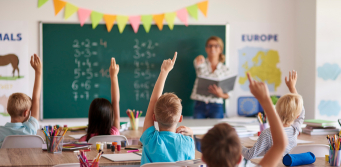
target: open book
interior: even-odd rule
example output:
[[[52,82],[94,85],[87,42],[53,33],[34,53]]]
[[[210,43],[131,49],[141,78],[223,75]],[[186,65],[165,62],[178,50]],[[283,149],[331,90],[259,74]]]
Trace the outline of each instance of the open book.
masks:
[[[222,88],[223,92],[226,93],[234,89],[234,86],[237,75],[230,75],[218,79],[207,77],[198,76],[197,94],[204,95],[204,96],[215,95],[210,93],[207,88],[211,85],[217,85],[217,86]]]

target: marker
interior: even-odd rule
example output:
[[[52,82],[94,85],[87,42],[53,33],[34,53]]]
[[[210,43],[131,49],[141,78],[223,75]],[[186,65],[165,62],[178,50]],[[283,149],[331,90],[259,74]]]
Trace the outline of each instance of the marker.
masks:
[[[136,152],[140,151],[138,150],[129,150],[131,151],[127,151],[127,153]]]

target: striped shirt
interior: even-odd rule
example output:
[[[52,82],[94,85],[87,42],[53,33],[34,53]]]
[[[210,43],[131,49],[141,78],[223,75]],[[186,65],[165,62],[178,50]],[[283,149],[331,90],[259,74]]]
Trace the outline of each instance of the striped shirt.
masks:
[[[273,143],[270,128],[263,130],[254,146],[251,148],[247,148],[243,146],[242,151],[242,155],[243,155],[245,159],[249,160],[256,157],[260,156],[264,156],[268,150],[272,147]],[[301,113],[300,115],[294,122],[290,127],[284,127],[284,130],[288,138],[288,145],[285,150],[284,155],[290,152],[293,147],[297,146],[297,135],[298,137],[300,130],[301,132],[301,125],[303,124],[305,115],[305,109],[303,108]]]
[[[212,72],[212,70],[210,62],[208,59],[205,59],[205,62],[199,65],[196,65],[194,59],[194,65],[197,77],[198,76],[209,77],[219,79],[219,78],[227,76],[229,73],[228,67],[223,64],[224,63],[219,62],[217,66],[215,71]],[[198,81],[198,79],[196,78],[192,92],[191,97],[192,100],[202,101],[208,103],[216,103],[223,104],[224,101],[223,98],[219,98],[215,96],[211,95],[207,96],[197,94],[196,92]]]

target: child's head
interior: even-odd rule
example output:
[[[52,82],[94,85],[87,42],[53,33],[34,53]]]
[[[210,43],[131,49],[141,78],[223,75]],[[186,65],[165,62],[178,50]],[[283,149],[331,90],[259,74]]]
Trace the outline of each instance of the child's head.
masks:
[[[283,124],[287,126],[292,124],[294,121],[300,114],[302,110],[303,106],[303,100],[301,96],[302,95],[290,93],[283,96],[277,101],[276,105],[276,109],[279,116]]]
[[[32,104],[32,101],[30,97],[25,94],[21,93],[13,93],[9,98],[8,100],[7,109],[8,112],[12,118],[22,119],[22,121],[26,121],[28,119]]]
[[[181,99],[173,93],[165,93],[158,99],[155,105],[154,111],[155,117],[155,119],[158,123],[159,127],[164,128],[170,128],[177,124],[177,122],[181,122],[182,118],[181,114],[182,110]]]
[[[206,166],[215,167],[234,167],[241,162],[241,144],[237,133],[233,127],[226,123],[221,123],[216,125],[211,129],[205,135],[201,141],[202,160],[208,165]]]
[[[113,117],[112,112],[113,110],[112,105],[107,99],[101,98],[95,98],[91,103],[89,109],[88,122],[87,141],[91,138],[91,134],[104,135],[110,135],[110,132],[113,125]]]

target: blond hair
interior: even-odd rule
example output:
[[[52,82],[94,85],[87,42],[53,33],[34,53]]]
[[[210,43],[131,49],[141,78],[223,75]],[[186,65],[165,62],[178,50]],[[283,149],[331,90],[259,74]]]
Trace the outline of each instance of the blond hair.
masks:
[[[208,45],[209,41],[213,40],[218,42],[218,44],[221,49],[222,53],[220,53],[219,58],[219,62],[225,63],[225,55],[223,53],[224,48],[224,44],[221,38],[216,36],[211,36],[211,37],[207,39],[206,43],[206,47]]]
[[[158,99],[155,105],[154,112],[156,121],[158,122],[159,126],[166,128],[172,127],[175,123],[179,121],[181,114],[182,110],[181,99],[173,93],[165,93]]]
[[[303,100],[301,95],[297,94],[290,93],[281,97],[276,104],[276,109],[279,116],[284,126],[285,125],[291,125],[301,112],[303,107]]]
[[[27,110],[30,110],[32,105],[32,101],[30,97],[25,94],[21,93],[14,93],[9,97],[7,106],[7,110],[11,117],[18,117],[22,116],[22,113]]]
[[[205,135],[201,141],[201,149],[203,158],[207,165],[211,167],[235,167],[238,163],[240,159],[242,147],[237,133],[235,129],[230,125],[226,123],[221,123],[216,125],[211,129]]]

